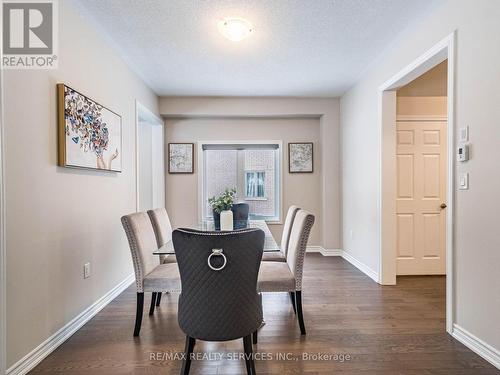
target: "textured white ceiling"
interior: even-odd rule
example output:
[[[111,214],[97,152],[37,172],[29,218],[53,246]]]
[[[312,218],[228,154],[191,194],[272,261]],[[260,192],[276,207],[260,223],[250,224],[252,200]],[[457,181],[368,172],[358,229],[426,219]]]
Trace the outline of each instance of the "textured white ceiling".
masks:
[[[369,65],[408,25],[427,14],[438,0],[243,0],[80,0],[81,11],[100,25],[121,51],[124,58],[158,95],[276,96],[337,96],[346,91]],[[256,29],[251,37],[239,43],[228,41],[217,32],[217,20],[230,16],[240,16],[249,20]]]

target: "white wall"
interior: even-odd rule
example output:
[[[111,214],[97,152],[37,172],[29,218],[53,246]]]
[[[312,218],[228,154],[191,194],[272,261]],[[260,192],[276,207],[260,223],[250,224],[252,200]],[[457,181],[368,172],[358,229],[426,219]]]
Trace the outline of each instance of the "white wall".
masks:
[[[500,111],[498,89],[500,85],[500,33],[498,21],[500,14],[500,2],[493,0],[451,0],[439,5],[430,16],[419,25],[403,34],[398,43],[391,46],[378,61],[362,78],[359,83],[341,98],[343,203],[344,250],[373,269],[379,269],[379,173],[380,169],[379,98],[378,87],[446,36],[457,30],[456,86],[455,98],[457,127],[469,126],[472,146],[471,161],[457,166],[456,172],[470,172],[470,190],[456,192],[455,219],[455,323],[495,348],[500,349],[500,322],[497,315],[500,310],[500,279],[498,272],[500,261],[500,233],[498,229],[498,214],[500,206],[497,196],[500,189],[500,175],[497,170],[500,157]],[[353,238],[348,234],[352,228]]]
[[[322,220],[317,222],[314,226],[321,226],[321,236],[320,245],[328,249],[339,249],[341,244],[340,213],[339,136],[339,100],[335,98],[210,98],[197,97],[184,98],[165,97],[160,99],[160,115],[177,118],[244,118],[248,119],[265,118],[281,119],[294,118],[319,118],[319,149],[322,165],[319,182],[320,186],[319,193],[321,197]],[[280,139],[292,139],[294,134],[284,135]],[[195,142],[201,139],[184,139],[185,142]],[[260,136],[256,131],[255,137]],[[310,137],[315,137],[313,132]],[[304,138],[301,133],[300,138]]]
[[[128,245],[119,220],[122,215],[134,211],[136,202],[135,139],[135,98],[156,113],[158,108],[157,97],[127,67],[110,46],[103,41],[88,19],[80,18],[69,1],[59,1],[60,43],[58,70],[22,71],[4,71],[4,81],[7,244],[7,359],[9,367],[36,347],[133,272]],[[56,83],[66,83],[120,114],[123,122],[123,173],[112,173],[74,170],[57,167]],[[84,280],[82,276],[84,262],[91,262],[92,277]]]

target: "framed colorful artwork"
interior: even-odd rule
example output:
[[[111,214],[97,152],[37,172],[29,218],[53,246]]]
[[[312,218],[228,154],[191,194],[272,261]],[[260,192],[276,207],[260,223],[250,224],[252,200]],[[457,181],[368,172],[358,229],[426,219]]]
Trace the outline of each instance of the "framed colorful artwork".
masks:
[[[169,156],[168,163],[168,172],[171,174],[190,174],[194,173],[193,163],[194,163],[194,143],[168,143],[168,152]]]
[[[57,84],[58,102],[58,165],[64,167],[91,169],[118,172],[122,172],[122,123],[121,116],[103,106],[86,96],[64,84]]]
[[[304,143],[289,143],[289,173],[313,173],[313,142],[306,142]]]

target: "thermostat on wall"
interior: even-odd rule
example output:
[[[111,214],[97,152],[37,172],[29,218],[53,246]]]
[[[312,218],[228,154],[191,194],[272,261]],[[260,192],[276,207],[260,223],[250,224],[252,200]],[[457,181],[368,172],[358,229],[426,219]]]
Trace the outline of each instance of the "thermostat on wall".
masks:
[[[461,144],[463,145],[459,145],[457,151],[457,159],[458,161],[463,162],[469,160],[469,146],[466,144]]]

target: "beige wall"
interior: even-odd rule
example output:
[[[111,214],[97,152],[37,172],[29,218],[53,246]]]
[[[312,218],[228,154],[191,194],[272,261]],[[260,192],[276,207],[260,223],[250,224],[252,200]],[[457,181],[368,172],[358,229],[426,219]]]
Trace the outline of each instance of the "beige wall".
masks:
[[[315,226],[318,227],[316,236],[321,236],[319,244],[327,249],[339,249],[341,243],[340,202],[339,147],[339,100],[335,98],[254,98],[234,97],[230,98],[186,97],[164,97],[160,99],[160,114],[165,117],[194,119],[205,118],[237,118],[249,120],[259,118],[286,119],[309,118],[319,118],[319,140],[316,147],[315,156],[320,158],[321,166],[319,173],[319,192],[321,199],[321,220],[316,222]],[[188,203],[190,211],[197,205],[197,199]],[[288,135],[284,134],[278,139],[294,138],[293,134]],[[260,134],[252,130],[247,132],[255,133],[254,137],[262,138]],[[195,142],[201,139],[192,139],[190,141]]]
[[[292,118],[282,119],[260,118],[192,118],[188,119],[166,119],[166,142],[184,142],[238,140],[281,140],[283,144],[282,182],[283,192],[283,202],[282,219],[290,205],[295,204],[316,214],[317,223],[313,228],[309,245],[321,245],[321,233],[322,213],[321,184],[321,152],[319,140],[320,132],[319,118]],[[197,164],[193,175],[178,175],[168,174],[166,178],[166,204],[174,227],[190,225],[198,220],[198,179],[199,167]],[[314,173],[298,174],[288,174],[288,142],[309,141],[314,142]],[[277,240],[281,239],[283,225],[270,225],[270,229]]]
[[[447,97],[421,96],[416,97],[397,97],[396,104],[397,115],[410,116],[447,116]]]
[[[4,71],[5,139],[7,242],[7,359],[9,367],[36,347],[132,273],[133,269],[126,239],[120,224],[120,216],[135,210],[135,99],[157,113],[157,97],[127,67],[110,46],[104,43],[88,20],[78,16],[68,1],[59,1],[60,38],[59,69],[50,71]],[[63,81],[120,114],[123,122],[123,173],[111,173],[74,170],[57,167],[56,85]],[[83,264],[91,261],[91,278],[83,279]]]
[[[500,188],[500,175],[498,171],[500,128],[498,121],[500,114],[498,98],[500,55],[500,34],[498,30],[498,16],[500,12],[500,2],[492,0],[450,0],[439,5],[428,18],[412,29],[404,32],[398,45],[394,45],[362,78],[359,83],[341,98],[343,208],[344,250],[376,271],[379,267],[380,219],[379,204],[380,188],[380,148],[380,114],[379,107],[380,99],[378,87],[446,36],[457,30],[455,108],[457,128],[469,125],[472,148],[471,161],[456,166],[456,173],[470,172],[470,189],[466,191],[456,191],[454,224],[455,230],[454,266],[455,276],[455,323],[500,351],[500,324],[498,318],[500,307],[500,278],[497,273],[500,262],[500,235],[498,229],[498,213],[500,206],[496,197]],[[351,229],[354,236],[348,236]]]
[[[447,59],[416,79],[415,80],[400,88],[397,92],[397,97],[421,97],[425,96],[438,97],[443,97],[447,96]]]
[[[397,115],[414,116],[447,116],[447,66],[448,60],[445,60],[419,77],[397,90],[396,95],[397,106],[396,104]]]

